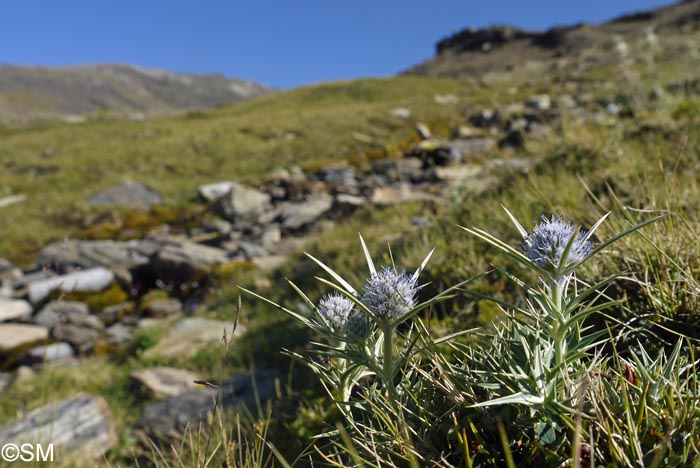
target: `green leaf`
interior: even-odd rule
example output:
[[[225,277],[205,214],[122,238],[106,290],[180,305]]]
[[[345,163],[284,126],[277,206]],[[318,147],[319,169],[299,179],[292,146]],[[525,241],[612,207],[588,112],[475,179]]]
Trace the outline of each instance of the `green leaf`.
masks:
[[[544,445],[548,445],[553,444],[556,440],[556,432],[555,428],[553,424],[548,422],[540,422],[535,425],[535,430],[538,440]]]

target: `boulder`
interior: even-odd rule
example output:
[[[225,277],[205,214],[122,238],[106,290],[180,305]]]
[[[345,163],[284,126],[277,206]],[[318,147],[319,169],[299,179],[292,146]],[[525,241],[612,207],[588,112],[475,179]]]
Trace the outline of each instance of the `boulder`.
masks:
[[[16,319],[25,319],[31,316],[33,309],[30,303],[24,300],[0,298],[0,322]]]
[[[271,196],[254,188],[252,188],[232,181],[230,191],[220,199],[223,216],[228,220],[234,222],[247,219],[254,219],[258,216],[271,208]]]
[[[324,215],[329,212],[333,204],[333,197],[327,195],[309,196],[305,201],[300,203],[290,204],[283,209],[282,214],[282,229],[285,231],[297,231],[315,222]]]
[[[76,325],[68,323],[69,324],[60,324],[52,329],[52,336],[57,339],[68,342],[76,348],[81,353],[89,351],[93,349],[95,342],[101,338],[101,332],[97,329],[85,326]]]
[[[354,193],[357,189],[357,175],[355,171],[352,167],[329,167],[318,170],[315,175],[317,179],[322,181],[331,186],[336,193]]]
[[[60,323],[64,323],[68,320],[67,317],[71,315],[89,315],[89,308],[87,304],[75,301],[56,300],[50,302],[43,307],[33,318],[34,323],[45,326],[50,327],[56,326]]]
[[[221,341],[226,328],[227,337],[232,337],[233,322],[228,322],[198,317],[190,317],[180,321],[153,347],[144,352],[144,358],[151,358],[159,357],[168,358],[184,358],[192,356],[203,346]],[[240,324],[234,333],[239,336],[243,331]]]
[[[70,452],[75,451],[90,457],[97,458],[103,455],[118,442],[112,415],[106,403],[102,397],[85,394],[79,394],[72,397],[40,407],[26,414],[21,418],[0,426],[0,440],[9,441],[16,444],[23,443],[53,443],[55,451]]]
[[[4,353],[9,352],[19,347],[24,346],[47,339],[49,334],[49,328],[42,326],[25,324],[11,323],[0,323],[0,352]]]
[[[128,180],[120,184],[112,187],[90,197],[87,201],[88,204],[93,205],[121,206],[147,210],[153,206],[158,205],[163,203],[163,199],[157,192],[143,184],[132,180]]]
[[[386,206],[413,201],[432,201],[436,197],[420,191],[406,183],[400,183],[392,186],[383,187],[379,187],[374,190],[370,198],[370,202],[375,205]]]
[[[231,190],[233,186],[234,182],[230,181],[223,181],[221,182],[211,183],[200,186],[197,190],[200,197],[209,202],[213,202],[219,199],[228,194]]]
[[[18,279],[22,277],[22,271],[13,264],[4,258],[0,258],[0,283],[9,280],[14,280]]]
[[[135,381],[143,388],[150,398],[158,400],[164,400],[197,388],[197,384],[193,382],[199,377],[194,373],[187,370],[169,367],[161,366],[137,371],[131,373],[131,378]]]
[[[60,342],[47,345],[35,347],[25,353],[20,360],[23,364],[29,365],[33,365],[41,363],[45,363],[61,361],[69,361],[74,355],[72,347],[66,342]]]
[[[487,152],[496,147],[496,140],[489,137],[477,138],[454,140],[426,140],[416,145],[409,151],[408,155],[419,157],[427,166],[442,166],[450,164],[463,162],[467,157],[478,154]]]
[[[147,264],[150,257],[156,253],[160,246],[157,242],[149,239],[125,241],[102,240],[94,241],[70,239],[60,242],[54,243],[44,247],[40,253],[38,263],[42,266],[64,271],[74,267],[87,268],[98,267],[128,269]]]
[[[152,261],[153,275],[163,281],[173,280],[177,283],[185,283],[189,281],[196,280],[208,274],[215,265],[225,263],[229,261],[228,253],[222,249],[203,245],[183,239],[169,238],[164,243],[156,256]]]
[[[426,175],[423,169],[423,160],[413,157],[406,157],[399,159],[388,158],[376,160],[372,162],[372,172],[385,178],[390,183],[401,181],[411,181],[417,183],[423,182]]]
[[[529,97],[525,102],[525,105],[530,108],[536,110],[546,110],[551,108],[552,102],[550,96],[546,94],[541,94]]]
[[[77,292],[95,292],[104,290],[113,282],[115,277],[113,272],[102,267],[96,267],[85,270],[33,282],[29,286],[29,298],[32,303],[36,304],[41,302],[47,298],[53,290],[59,290],[66,293]]]
[[[182,303],[176,299],[164,299],[162,300],[157,300],[147,303],[142,309],[142,315],[146,317],[159,318],[163,318],[177,315],[182,313],[183,309]]]
[[[150,405],[145,408],[137,425],[138,430],[147,437],[165,440],[177,439],[181,437],[187,428],[197,431],[201,423],[206,421],[213,415],[217,393],[216,389],[205,387],[186,392],[162,402]],[[243,372],[233,376],[222,383],[219,396],[219,409],[228,410],[243,406],[254,412],[257,403],[270,399],[275,395],[280,383],[284,378],[284,374],[278,369],[270,369],[253,372]]]

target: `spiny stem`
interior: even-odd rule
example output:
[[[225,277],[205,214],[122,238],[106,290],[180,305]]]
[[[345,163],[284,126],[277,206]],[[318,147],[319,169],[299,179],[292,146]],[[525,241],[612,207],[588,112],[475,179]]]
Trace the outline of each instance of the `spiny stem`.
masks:
[[[384,384],[387,388],[388,396],[392,402],[395,401],[395,389],[393,377],[393,345],[392,340],[393,336],[393,327],[386,323],[382,324],[383,342],[383,364]]]

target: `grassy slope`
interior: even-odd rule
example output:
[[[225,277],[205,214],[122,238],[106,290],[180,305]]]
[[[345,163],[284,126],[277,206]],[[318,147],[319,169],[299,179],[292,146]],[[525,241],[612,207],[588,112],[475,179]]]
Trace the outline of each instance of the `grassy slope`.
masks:
[[[0,229],[0,256],[27,261],[30,254],[49,240],[62,238],[81,225],[78,221],[89,211],[82,202],[96,192],[129,178],[148,184],[164,195],[168,204],[181,205],[193,197],[199,184],[225,179],[233,179],[254,182],[276,167],[298,164],[310,168],[332,163],[344,163],[346,158],[374,147],[353,138],[353,132],[361,132],[377,138],[383,145],[406,138],[412,131],[411,126],[390,114],[392,107],[403,106],[410,108],[417,119],[438,120],[445,109],[434,105],[433,95],[437,93],[471,94],[473,89],[457,81],[439,79],[395,78],[320,85],[267,96],[248,102],[210,111],[142,122],[99,121],[82,124],[63,124],[22,129],[6,129],[0,132],[0,157],[3,167],[0,177],[1,196],[13,194],[27,194],[27,202],[2,209],[3,223]]]

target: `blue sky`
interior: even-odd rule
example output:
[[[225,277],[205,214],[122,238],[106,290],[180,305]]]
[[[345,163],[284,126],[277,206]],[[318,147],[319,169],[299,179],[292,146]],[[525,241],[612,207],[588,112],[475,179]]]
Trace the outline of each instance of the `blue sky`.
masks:
[[[597,23],[626,13],[673,3],[666,0],[435,0],[429,1],[407,0],[230,0],[226,1],[202,0],[8,0],[0,2],[0,63],[31,65],[67,65],[89,63],[121,63],[192,73],[219,72],[231,77],[244,78],[282,88],[332,80],[391,75],[433,56],[435,43],[440,39],[465,27],[495,24],[510,24],[529,29],[538,29],[583,21]]]

